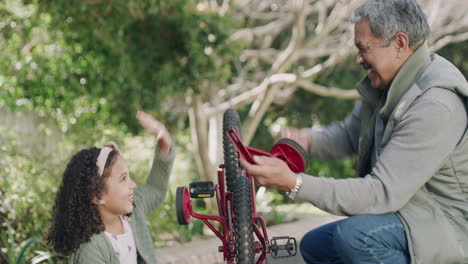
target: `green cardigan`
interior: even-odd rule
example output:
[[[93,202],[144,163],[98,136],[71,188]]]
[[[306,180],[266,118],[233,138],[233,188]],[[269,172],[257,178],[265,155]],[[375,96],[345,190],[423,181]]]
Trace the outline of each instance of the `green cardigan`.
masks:
[[[135,190],[135,206],[132,215],[129,221],[133,234],[138,254],[138,263],[156,263],[155,251],[153,242],[150,236],[146,223],[146,216],[150,213],[163,201],[167,192],[167,187],[175,156],[175,146],[172,145],[169,155],[166,157],[161,156],[159,152],[159,147],[156,147],[153,164],[146,183]],[[119,259],[105,234],[102,232],[92,236],[89,242],[84,243],[69,257],[69,263],[84,264],[115,263],[119,263]]]
[[[357,86],[362,99],[349,116],[343,121],[318,131],[312,131],[314,142],[310,151],[316,156],[326,159],[336,159],[352,155],[359,155],[362,163],[361,178],[336,180],[322,177],[304,177],[302,187],[298,194],[297,199],[308,201],[320,208],[335,214],[346,215],[397,213],[405,226],[411,259],[413,264],[441,263],[445,264],[458,263],[468,263],[468,139],[467,120],[468,84],[458,69],[445,59],[435,54],[430,54],[426,42],[415,52],[402,67],[393,81],[386,96],[377,89],[370,87],[368,77]]]

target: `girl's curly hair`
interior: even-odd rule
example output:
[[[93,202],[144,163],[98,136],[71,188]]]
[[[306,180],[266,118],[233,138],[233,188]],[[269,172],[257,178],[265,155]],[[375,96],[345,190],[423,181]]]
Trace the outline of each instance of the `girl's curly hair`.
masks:
[[[89,149],[85,149],[80,151],[72,157],[63,175],[62,183],[57,194],[53,211],[52,225],[47,236],[47,241],[57,252],[68,255],[74,252],[81,244],[90,240],[91,236],[104,230],[104,226],[100,217],[97,205],[93,204],[93,199],[100,199],[105,186],[105,179],[109,177],[112,166],[115,162],[118,155],[116,150],[111,151],[107,159],[103,175],[99,177],[96,161],[101,149],[94,147]]]

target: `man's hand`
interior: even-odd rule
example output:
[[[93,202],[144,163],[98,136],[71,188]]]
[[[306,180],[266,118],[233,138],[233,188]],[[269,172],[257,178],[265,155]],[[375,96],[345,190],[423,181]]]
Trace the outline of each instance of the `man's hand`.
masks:
[[[278,158],[263,156],[254,156],[254,159],[257,164],[251,164],[242,158],[240,160],[241,165],[245,170],[249,174],[253,176],[256,184],[260,186],[264,186],[281,190],[285,191],[289,191],[295,186],[296,180],[296,174],[290,170],[286,163]]]
[[[293,128],[285,127],[286,128],[282,128],[280,136],[282,138],[289,138],[295,141],[301,145],[306,152],[308,151],[312,143],[312,137],[310,128],[300,128],[302,129],[297,128]]]
[[[141,125],[144,129],[152,134],[156,135],[160,150],[161,154],[166,155],[169,153],[171,144],[172,144],[172,140],[164,125],[155,119],[150,115],[142,111],[138,111],[136,117]]]

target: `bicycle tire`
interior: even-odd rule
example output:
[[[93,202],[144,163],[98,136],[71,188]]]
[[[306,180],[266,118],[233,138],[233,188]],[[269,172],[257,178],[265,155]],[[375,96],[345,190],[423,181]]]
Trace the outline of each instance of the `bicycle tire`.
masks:
[[[252,190],[251,181],[246,176],[241,176],[236,179],[234,190],[234,212],[235,220],[234,218],[235,238],[236,263],[241,264],[249,264],[254,263],[254,255],[255,257],[254,248],[253,226],[252,205]]]
[[[226,180],[227,191],[233,192],[235,182],[238,177],[240,173],[239,159],[239,155],[234,145],[226,134],[227,131],[231,129],[235,129],[237,133],[241,136],[239,115],[236,111],[232,109],[228,109],[223,116],[223,144],[224,160],[224,164]]]

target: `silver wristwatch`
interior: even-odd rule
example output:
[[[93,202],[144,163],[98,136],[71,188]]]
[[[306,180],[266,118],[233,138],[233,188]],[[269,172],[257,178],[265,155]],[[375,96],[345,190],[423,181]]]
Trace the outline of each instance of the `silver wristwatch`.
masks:
[[[296,173],[296,182],[294,187],[288,192],[287,191],[287,195],[289,198],[294,200],[302,185],[303,180],[302,175],[302,173],[298,173],[297,175]]]

